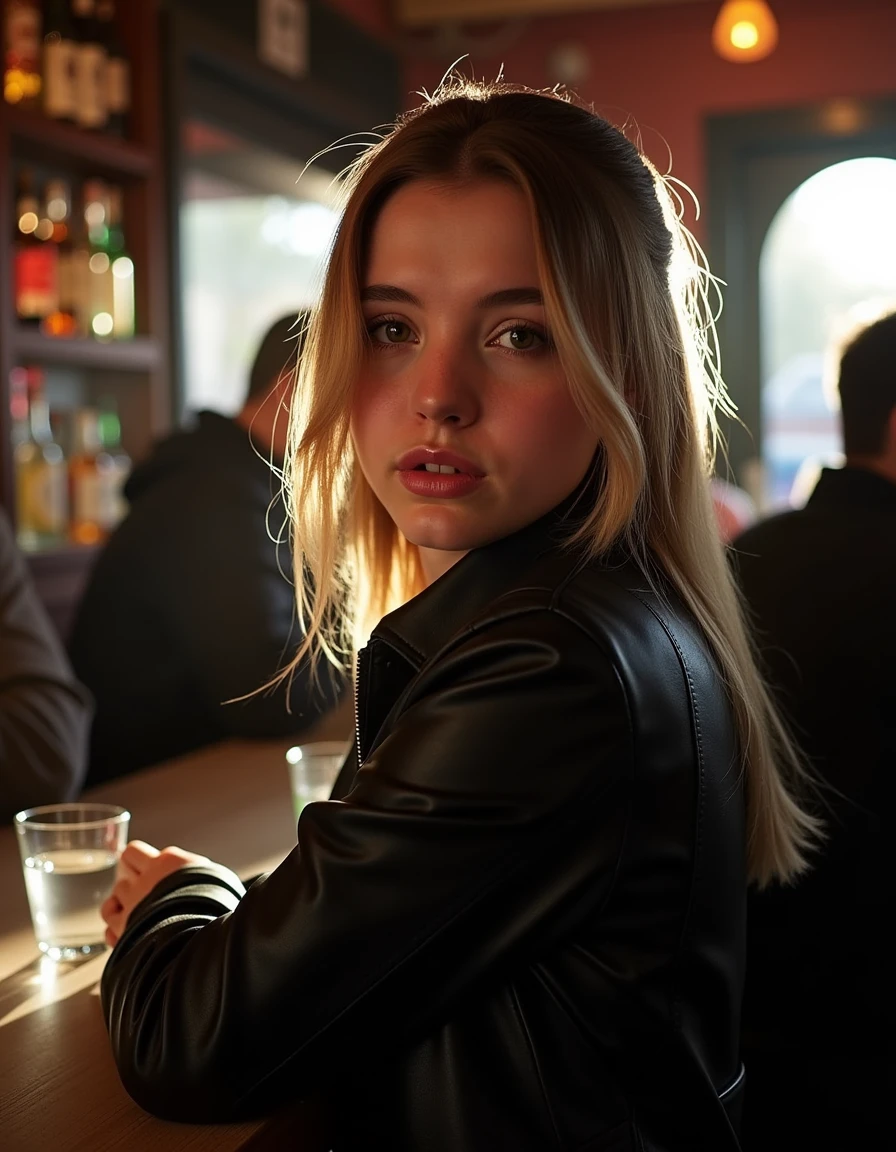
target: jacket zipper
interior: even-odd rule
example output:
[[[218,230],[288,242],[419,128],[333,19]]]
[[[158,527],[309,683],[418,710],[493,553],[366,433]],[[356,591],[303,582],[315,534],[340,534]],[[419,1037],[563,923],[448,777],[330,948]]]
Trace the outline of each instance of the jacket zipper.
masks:
[[[358,767],[359,769],[362,763],[361,752],[360,711],[360,689],[362,673],[362,658],[366,650],[366,646],[358,652],[356,659],[354,694],[355,738]]]

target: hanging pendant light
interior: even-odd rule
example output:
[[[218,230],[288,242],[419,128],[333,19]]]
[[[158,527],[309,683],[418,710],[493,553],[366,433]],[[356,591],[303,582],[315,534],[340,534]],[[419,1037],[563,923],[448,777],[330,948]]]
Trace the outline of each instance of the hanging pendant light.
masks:
[[[725,60],[740,63],[754,62],[768,56],[775,48],[778,38],[777,22],[766,0],[725,0],[717,16],[712,33],[712,41],[716,52]]]

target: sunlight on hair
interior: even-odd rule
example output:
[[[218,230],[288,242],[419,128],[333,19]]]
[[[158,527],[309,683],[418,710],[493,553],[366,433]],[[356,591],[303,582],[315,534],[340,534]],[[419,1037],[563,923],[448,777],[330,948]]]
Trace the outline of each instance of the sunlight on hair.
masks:
[[[680,314],[683,330],[693,335],[692,347],[688,349],[691,383],[698,414],[708,434],[707,467],[711,472],[719,452],[726,457],[726,445],[719,423],[719,414],[728,418],[737,418],[737,407],[729,395],[723,378],[716,324],[722,311],[724,282],[711,272],[705,253],[693,234],[684,223],[685,203],[682,193],[686,194],[694,205],[695,219],[699,219],[700,207],[696,196],[688,185],[669,174],[662,175],[654,168],[657,192],[672,239],[672,253],[669,270],[669,288]]]

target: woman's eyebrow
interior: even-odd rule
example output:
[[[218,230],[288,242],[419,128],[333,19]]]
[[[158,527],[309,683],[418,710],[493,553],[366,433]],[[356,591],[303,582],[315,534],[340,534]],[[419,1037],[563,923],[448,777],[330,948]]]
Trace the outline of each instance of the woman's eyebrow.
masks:
[[[520,287],[500,290],[486,295],[478,299],[475,306],[482,309],[486,309],[498,306],[515,305],[536,305],[543,306],[543,295],[540,289],[536,287]]]
[[[543,294],[539,288],[526,286],[499,290],[480,297],[475,305],[479,310],[508,305],[533,305],[544,306]],[[401,303],[422,307],[422,301],[412,293],[395,285],[385,284],[374,284],[361,289],[361,302],[384,302]]]
[[[385,284],[374,284],[361,289],[361,302],[371,301],[403,303],[415,306],[422,307],[422,301],[413,294],[406,290],[393,285]]]

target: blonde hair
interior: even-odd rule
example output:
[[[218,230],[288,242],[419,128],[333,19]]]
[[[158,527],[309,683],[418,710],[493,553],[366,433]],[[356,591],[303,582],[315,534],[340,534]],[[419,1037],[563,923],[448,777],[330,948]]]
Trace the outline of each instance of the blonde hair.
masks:
[[[793,798],[806,775],[759,674],[714,518],[708,483],[717,437],[713,409],[726,401],[708,341],[713,332],[697,248],[678,219],[666,182],[622,131],[565,95],[453,78],[358,160],[346,176],[347,201],[329,261],[319,305],[313,313],[293,403],[285,482],[294,531],[297,570],[310,575],[296,586],[305,639],[291,667],[306,656],[347,663],[377,619],[422,589],[418,552],[398,530],[356,467],[348,429],[353,387],[362,367],[367,339],[360,304],[361,279],[371,230],[385,199],[401,185],[417,178],[455,183],[483,179],[509,181],[526,196],[534,227],[548,323],[573,397],[586,422],[602,436],[597,464],[601,479],[594,506],[572,540],[598,557],[620,542],[648,568],[657,561],[696,618],[716,654],[736,716],[746,776],[749,876],[759,884],[798,875],[819,832],[818,823]]]

